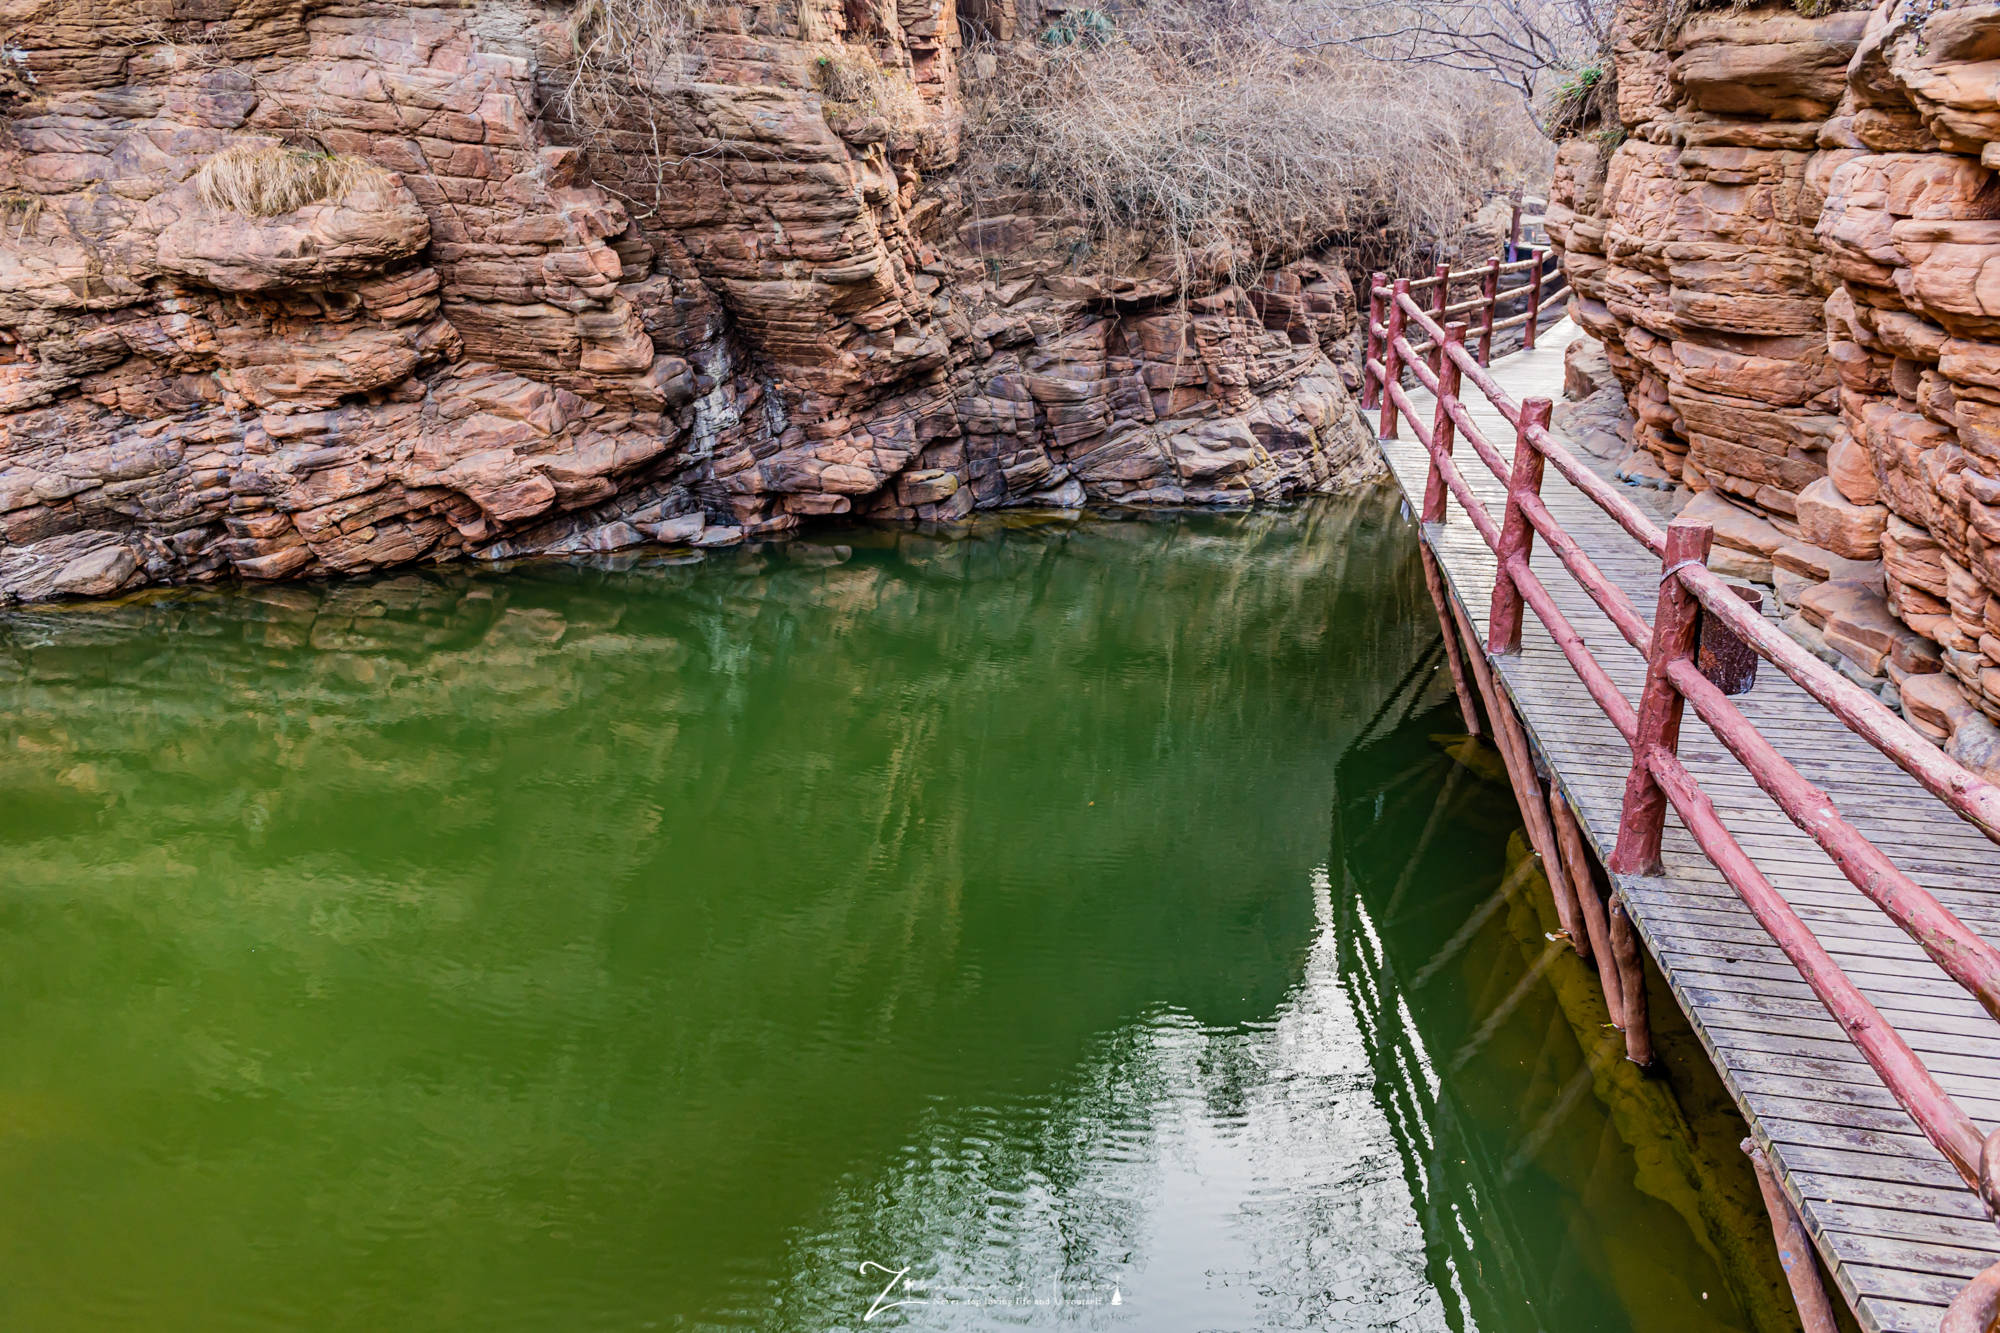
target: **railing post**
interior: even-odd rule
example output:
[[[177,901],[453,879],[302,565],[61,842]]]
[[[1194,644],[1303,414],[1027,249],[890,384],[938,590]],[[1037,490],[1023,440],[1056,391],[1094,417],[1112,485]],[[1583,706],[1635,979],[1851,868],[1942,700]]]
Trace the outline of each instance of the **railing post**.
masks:
[[[1700,619],[1700,605],[1677,575],[1681,565],[1706,561],[1714,537],[1710,524],[1678,518],[1669,523],[1665,537],[1662,575],[1647,658],[1647,674],[1637,711],[1632,766],[1628,773],[1617,839],[1607,868],[1615,875],[1657,874],[1668,799],[1650,767],[1654,751],[1676,752],[1684,700],[1666,674],[1672,663],[1694,655]],[[1621,889],[1614,894],[1610,920],[1613,951],[1620,976],[1627,1057],[1642,1066],[1651,1063],[1652,1051],[1641,948]]]
[[[1408,291],[1409,279],[1397,278],[1391,290],[1386,322],[1382,359],[1384,373],[1381,385],[1380,412],[1378,433],[1382,438],[1393,439],[1397,436],[1398,413],[1390,389],[1400,381],[1400,363],[1395,344],[1402,336],[1404,317],[1402,302]]]
[[[1371,361],[1382,359],[1378,356],[1381,346],[1375,326],[1385,317],[1383,306],[1387,285],[1387,274],[1378,271],[1372,274],[1368,296],[1362,368],[1362,407],[1368,411],[1379,406],[1379,388],[1370,365]]]
[[[1435,288],[1432,309],[1432,316],[1435,323],[1442,326],[1445,320],[1445,312],[1449,302],[1450,268],[1449,263],[1439,262],[1434,267]],[[1431,367],[1434,374],[1438,372],[1442,364],[1442,352],[1441,346],[1432,348]]]
[[[1839,1326],[1817,1266],[1810,1238],[1766,1158],[1753,1139],[1745,1138],[1740,1147],[1750,1159],[1766,1206],[1779,1256],[1805,1333],[1837,1333]]]
[[[1610,940],[1620,993],[1621,1023],[1628,1061],[1643,1067],[1652,1065],[1653,1053],[1642,949],[1622,893],[1614,891],[1611,901],[1609,925]]]
[[[1546,430],[1552,410],[1552,400],[1540,397],[1522,401],[1502,525],[1496,551],[1496,570],[1489,619],[1488,651],[1497,655],[1519,651],[1524,603],[1512,571],[1515,562],[1530,557],[1534,532],[1521,505],[1522,496],[1538,495],[1543,473],[1543,455],[1530,438],[1531,430]]]
[[[1667,527],[1662,575],[1648,654],[1647,674],[1638,707],[1632,766],[1628,774],[1617,841],[1608,868],[1615,874],[1651,874],[1658,870],[1667,799],[1651,769],[1653,751],[1676,752],[1684,700],[1666,674],[1671,663],[1694,655],[1699,621],[1699,604],[1677,575],[1681,565],[1705,562],[1714,537],[1710,524],[1678,517]]]
[[[1432,456],[1420,518],[1423,523],[1443,522],[1445,518],[1448,490],[1438,458],[1451,455],[1455,437],[1455,425],[1447,407],[1457,400],[1462,374],[1459,364],[1445,353],[1448,346],[1462,344],[1466,330],[1463,322],[1447,325],[1440,343],[1439,388],[1435,402]]]
[[[1445,584],[1434,555],[1427,541],[1420,536],[1418,547],[1425,572],[1426,582],[1439,616],[1445,650],[1455,693],[1465,721],[1467,734],[1475,738],[1482,735],[1480,715],[1470,683],[1459,637],[1452,622],[1452,615],[1448,608],[1451,595]]]
[[[1455,599],[1448,600],[1489,719],[1534,850],[1548,879],[1559,921],[1565,937],[1574,942],[1584,936],[1576,920],[1576,902],[1563,865],[1544,796],[1534,765],[1531,744],[1504,688],[1496,680],[1484,656],[1469,617]]]
[[[1501,277],[1500,272],[1501,261],[1496,258],[1489,261],[1481,286],[1483,305],[1478,351],[1479,365],[1490,366],[1493,332]]]
[[[1541,248],[1535,248],[1530,251],[1533,261],[1530,274],[1527,316],[1524,328],[1524,350],[1535,350],[1542,290],[1543,267],[1549,251]]]

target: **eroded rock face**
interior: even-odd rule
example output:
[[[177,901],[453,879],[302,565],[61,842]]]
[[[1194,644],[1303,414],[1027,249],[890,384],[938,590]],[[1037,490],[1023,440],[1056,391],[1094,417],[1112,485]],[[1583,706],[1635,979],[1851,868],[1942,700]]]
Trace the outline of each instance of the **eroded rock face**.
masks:
[[[1164,257],[1140,251],[1125,273],[1079,272],[1080,227],[1034,197],[976,197],[954,169],[961,102],[957,13],[948,1],[710,8],[691,79],[663,91],[647,118],[587,133],[558,114],[570,11],[522,0],[431,7],[219,0],[193,19],[107,0],[0,1],[9,43],[0,127],[0,603],[236,575],[267,580],[456,558],[609,550],[644,542],[714,544],[785,531],[818,514],[945,520],[1000,505],[1268,500],[1367,474],[1377,464],[1331,351],[1352,332],[1354,290],[1338,263],[1307,258],[1241,283],[1215,272],[1186,287]],[[272,218],[205,204],[194,174],[218,152],[245,143],[304,145],[385,168],[353,189]],[[818,70],[858,54],[908,84],[919,113],[901,125],[828,99]],[[1034,32],[1040,14],[1009,11],[1000,27]]]
[[[1984,766],[2000,754],[1985,716],[2000,720],[2000,173],[2000,7],[1897,5],[1804,18],[1788,6],[1701,11],[1676,32],[1661,33],[1658,0],[1628,0],[1621,13],[1617,68],[1626,138],[1614,151],[1581,139],[1562,150],[1549,229],[1563,246],[1578,295],[1573,312],[1605,345],[1638,419],[1635,439],[1673,476],[1764,518],[1789,540],[1774,556],[1780,601],[1799,608],[1795,632],[1854,677],[1903,705],[1912,722]]]

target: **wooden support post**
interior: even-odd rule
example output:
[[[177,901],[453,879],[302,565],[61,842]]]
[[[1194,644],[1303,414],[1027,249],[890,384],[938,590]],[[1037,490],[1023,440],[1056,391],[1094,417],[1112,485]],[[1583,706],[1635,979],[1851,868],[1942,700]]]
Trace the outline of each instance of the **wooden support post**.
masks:
[[[1563,789],[1552,781],[1549,796],[1557,842],[1576,898],[1588,945],[1587,951],[1579,942],[1578,952],[1597,966],[1610,1020],[1616,1026],[1622,1027],[1622,986],[1616,981],[1607,920],[1589,850],[1583,838],[1579,822]]]
[[[1666,675],[1669,664],[1693,656],[1700,617],[1700,605],[1676,575],[1683,564],[1705,563],[1713,540],[1712,528],[1706,523],[1677,517],[1668,527],[1645,683],[1638,706],[1632,766],[1628,774],[1617,841],[1608,868],[1615,874],[1654,874],[1658,869],[1667,798],[1651,768],[1652,751],[1676,752],[1684,700]]]
[[[1483,304],[1478,349],[1478,361],[1481,366],[1488,366],[1491,362],[1493,330],[1501,278],[1500,271],[1501,260],[1496,258],[1489,261],[1480,286]]]
[[[1575,899],[1562,865],[1542,789],[1534,767],[1531,748],[1522,727],[1501,687],[1494,681],[1472,624],[1454,600],[1450,608],[1458,625],[1466,651],[1533,848],[1549,883],[1562,932],[1573,942],[1582,936],[1576,920]]]
[[[1521,405],[1507,495],[1496,553],[1496,570],[1489,618],[1488,651],[1497,654],[1517,652],[1520,648],[1523,604],[1512,570],[1515,563],[1531,556],[1534,532],[1520,503],[1525,496],[1538,495],[1543,473],[1543,454],[1529,439],[1532,429],[1546,430],[1553,407],[1548,398],[1528,398]]]
[[[1449,304],[1450,264],[1441,262],[1435,265],[1433,275],[1435,279],[1432,318],[1440,327],[1444,324],[1446,308]],[[1433,348],[1430,360],[1432,372],[1437,374],[1442,364],[1443,352],[1441,345]]]
[[[1534,350],[1536,342],[1542,293],[1543,269],[1548,251],[1541,248],[1535,248],[1529,251],[1534,262],[1529,271],[1530,279],[1524,336],[1523,350]]]
[[[1643,950],[1622,894],[1614,892],[1611,905],[1609,926],[1610,942],[1618,980],[1622,1026],[1628,1060],[1642,1068],[1652,1064],[1653,1054],[1645,980]]]
[[[1805,1333],[1837,1333],[1838,1325],[1815,1260],[1809,1236],[1766,1157],[1752,1139],[1745,1138],[1740,1146],[1751,1160],[1768,1213],[1780,1259]]]
[[[1380,413],[1378,433],[1382,438],[1393,439],[1397,436],[1398,415],[1390,389],[1400,381],[1401,369],[1395,344],[1402,337],[1405,314],[1401,303],[1408,291],[1408,279],[1397,278],[1392,288],[1385,326],[1385,335],[1381,358],[1384,368],[1384,375],[1380,388]]]
[[[1464,323],[1455,323],[1445,327],[1439,346],[1438,392],[1436,396],[1433,424],[1433,448],[1420,517],[1422,523],[1434,523],[1446,521],[1448,488],[1438,461],[1439,455],[1450,457],[1455,439],[1455,424],[1447,409],[1457,399],[1462,373],[1458,363],[1445,354],[1446,346],[1462,344],[1466,329]]]
[[[1381,339],[1374,329],[1385,317],[1384,305],[1387,299],[1388,281],[1386,273],[1377,270],[1371,278],[1364,335],[1362,370],[1362,406],[1364,410],[1372,410],[1379,406],[1381,391],[1370,365],[1371,361],[1381,359]]]
[[[1427,584],[1439,618],[1447,660],[1456,696],[1470,736],[1482,736],[1480,713],[1467,678],[1466,666],[1448,606],[1449,593],[1433,553],[1420,534],[1419,547]]]

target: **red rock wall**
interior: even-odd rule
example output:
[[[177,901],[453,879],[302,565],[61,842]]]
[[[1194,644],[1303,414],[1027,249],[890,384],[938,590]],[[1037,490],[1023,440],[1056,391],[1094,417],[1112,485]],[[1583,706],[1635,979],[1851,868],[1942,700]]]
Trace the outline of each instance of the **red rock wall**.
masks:
[[[1807,18],[1788,6],[1704,9],[1667,33],[1659,0],[1631,0],[1622,9],[1616,66],[1623,141],[1577,140],[1561,150],[1549,223],[1580,294],[1573,312],[1604,343],[1639,421],[1631,474],[1664,472],[1696,490],[1738,566],[1774,581],[1793,633],[1982,765],[2000,755],[1978,712],[2000,719],[2000,178],[2000,6],[1900,4]]]
[[[692,80],[585,151],[554,109],[567,58],[569,9],[516,0],[430,7],[298,0],[213,0],[194,9],[153,0],[0,0],[0,603],[228,576],[298,577],[430,560],[609,550],[644,542],[712,544],[782,532],[810,516],[848,513],[947,520],[993,505],[1268,500],[1368,471],[1373,449],[1327,351],[1351,331],[1353,288],[1337,265],[1304,260],[1243,286],[1211,280],[1188,299],[1153,266],[1103,280],[1075,273],[1079,227],[1025,198],[982,196],[955,169],[961,101],[958,19],[950,0],[709,7]],[[395,174],[336,200],[261,219],[204,204],[193,174],[230,145],[282,140],[367,160]],[[895,126],[822,97],[824,60],[876,60],[916,92],[920,123]],[[1036,30],[1030,15],[989,3],[988,28]]]

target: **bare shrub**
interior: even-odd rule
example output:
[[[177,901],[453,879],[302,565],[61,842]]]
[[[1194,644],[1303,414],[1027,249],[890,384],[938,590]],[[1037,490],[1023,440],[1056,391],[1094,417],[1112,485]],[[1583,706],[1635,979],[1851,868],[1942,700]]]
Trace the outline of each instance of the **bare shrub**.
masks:
[[[1072,12],[1031,43],[992,47],[995,74],[970,88],[964,161],[967,169],[996,187],[1026,187],[1061,199],[1107,243],[1127,228],[1163,238],[1186,273],[1191,254],[1225,248],[1236,271],[1286,259],[1335,238],[1365,241],[1376,263],[1434,248],[1456,234],[1487,194],[1510,150],[1507,129],[1523,130],[1521,118],[1482,84],[1444,71],[1390,67],[1337,48],[1303,49],[1279,39],[1270,20],[1275,0],[1165,0],[1133,9]]]
[[[1273,22],[1273,31],[1288,44],[1314,48],[1343,47],[1387,63],[1404,66],[1422,65],[1480,76],[1514,92],[1547,134],[1551,127],[1538,116],[1547,80],[1572,78],[1579,70],[1607,66],[1617,0],[1307,0],[1284,10]],[[1707,0],[1668,0],[1672,3],[1703,3]]]
[[[566,27],[569,49],[563,81],[556,90],[557,111],[593,152],[608,152],[614,130],[636,131],[646,137],[657,189],[664,182],[668,159],[665,147],[671,128],[661,120],[662,107],[697,78],[704,64],[698,40],[711,11],[711,0],[577,0]]]
[[[379,184],[387,179],[386,171],[359,159],[275,144],[243,143],[226,148],[203,163],[195,178],[200,197],[209,207],[260,217],[278,216],[322,200],[337,200],[361,184]]]
[[[928,112],[912,81],[902,71],[885,68],[870,51],[840,48],[816,58],[812,69],[828,109],[837,117],[850,118],[881,116],[892,130],[903,131],[924,123]]]

